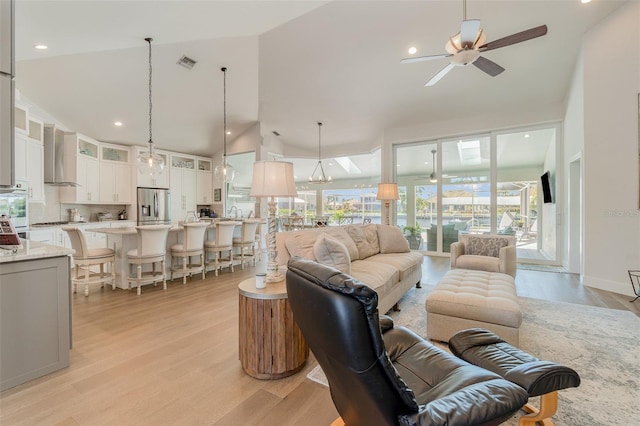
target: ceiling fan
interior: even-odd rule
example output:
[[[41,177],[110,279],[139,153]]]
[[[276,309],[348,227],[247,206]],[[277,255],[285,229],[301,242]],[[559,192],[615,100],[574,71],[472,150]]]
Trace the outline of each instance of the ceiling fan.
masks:
[[[466,20],[466,0],[463,0],[463,19],[460,32],[451,37],[445,45],[446,54],[433,55],[401,59],[401,63],[409,63],[420,62],[438,59],[448,58],[451,62],[425,83],[425,86],[433,86],[455,66],[464,66],[472,64],[494,78],[506,69],[479,54],[483,52],[512,45],[545,35],[547,31],[547,26],[543,25],[510,35],[491,42],[485,43],[486,35],[480,27],[480,20]]]

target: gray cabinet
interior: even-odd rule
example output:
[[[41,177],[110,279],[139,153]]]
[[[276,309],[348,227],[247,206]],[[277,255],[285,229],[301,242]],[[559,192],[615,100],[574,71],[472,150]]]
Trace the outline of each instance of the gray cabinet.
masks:
[[[30,380],[69,366],[69,355],[71,340],[70,291],[69,272],[70,259],[67,255],[47,258],[4,263],[0,263],[0,391],[13,387]]]

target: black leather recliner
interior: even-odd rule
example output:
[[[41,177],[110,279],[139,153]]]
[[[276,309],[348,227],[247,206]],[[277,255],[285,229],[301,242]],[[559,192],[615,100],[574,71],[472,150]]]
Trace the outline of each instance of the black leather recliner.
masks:
[[[524,389],[485,369],[472,365],[445,352],[404,327],[394,327],[391,318],[383,316],[380,321],[377,309],[377,293],[357,280],[330,267],[299,258],[289,260],[286,278],[288,297],[296,321],[327,378],[333,401],[345,425],[497,425],[508,419],[527,402],[528,394]]]

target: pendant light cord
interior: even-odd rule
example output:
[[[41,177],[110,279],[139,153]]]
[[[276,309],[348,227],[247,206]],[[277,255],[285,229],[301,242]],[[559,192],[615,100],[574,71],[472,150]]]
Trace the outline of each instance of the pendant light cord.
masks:
[[[321,160],[321,129],[322,123],[320,122],[318,122],[318,130],[319,134],[318,143],[319,147],[318,150],[318,157],[319,163]]]
[[[226,138],[227,132],[226,127],[227,129],[226,118],[226,74],[227,68],[222,66],[221,70],[223,73],[223,141],[224,145],[223,152],[223,156],[225,160],[225,168],[226,166],[226,156],[227,152],[226,148]]]
[[[152,136],[152,53],[151,42],[154,40],[151,38],[145,38],[149,45],[149,56],[148,54],[149,62],[149,78],[148,82],[149,96],[149,137],[150,153],[152,153],[152,143],[153,145]]]

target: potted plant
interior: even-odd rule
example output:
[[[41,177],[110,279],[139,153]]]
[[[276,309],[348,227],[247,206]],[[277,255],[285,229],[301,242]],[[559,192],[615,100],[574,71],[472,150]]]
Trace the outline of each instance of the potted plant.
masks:
[[[410,225],[404,226],[403,229],[404,234],[409,243],[410,249],[415,250],[419,249],[422,242],[421,229],[420,224],[413,225],[415,226]]]

